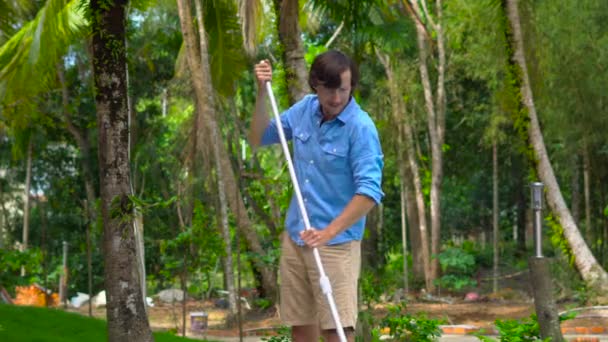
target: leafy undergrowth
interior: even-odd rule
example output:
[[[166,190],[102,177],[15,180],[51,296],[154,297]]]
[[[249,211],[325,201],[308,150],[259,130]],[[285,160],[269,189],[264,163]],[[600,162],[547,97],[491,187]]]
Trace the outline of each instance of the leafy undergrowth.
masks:
[[[107,341],[106,321],[88,317],[55,309],[10,305],[0,305],[0,341],[23,342],[47,342],[80,342],[84,341],[91,342],[103,342]],[[167,333],[154,333],[155,341],[160,342],[183,342],[195,340],[178,337]]]

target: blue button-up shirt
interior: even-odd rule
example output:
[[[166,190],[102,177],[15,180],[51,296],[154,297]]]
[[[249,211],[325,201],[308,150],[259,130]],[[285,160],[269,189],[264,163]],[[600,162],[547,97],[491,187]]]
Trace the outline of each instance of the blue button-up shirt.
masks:
[[[376,128],[370,116],[362,110],[353,98],[335,119],[322,123],[322,115],[317,95],[308,95],[281,115],[281,121],[287,141],[293,140],[295,171],[311,226],[317,229],[324,229],[340,214],[355,194],[364,195],[379,203],[384,195],[381,189],[381,183],[383,164],[383,156]],[[294,194],[289,205],[285,225],[290,236],[299,246],[304,244],[298,234],[305,229],[303,220]],[[332,239],[328,244],[339,244],[354,240],[362,240],[365,223],[364,216],[352,226],[344,230]],[[272,120],[262,136],[262,145],[280,142],[276,122]]]

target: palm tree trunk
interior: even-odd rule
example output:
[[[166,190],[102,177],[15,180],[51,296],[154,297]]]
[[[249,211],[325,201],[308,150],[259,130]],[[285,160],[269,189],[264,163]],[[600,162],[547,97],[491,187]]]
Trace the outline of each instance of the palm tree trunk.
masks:
[[[299,4],[298,0],[274,0],[275,12],[278,18],[277,23],[278,27],[279,39],[283,47],[283,52],[282,57],[285,68],[285,77],[288,90],[288,98],[290,104],[294,104],[306,95],[307,91],[307,74],[301,37],[301,31],[299,25]]]
[[[104,229],[105,288],[108,298],[107,306],[108,340],[114,342],[128,342],[153,341],[141,291],[140,279],[135,275],[137,266],[135,239],[133,228],[133,206],[129,196],[131,194],[130,185],[128,150],[128,118],[125,35],[127,0],[116,0],[111,3],[98,0],[92,0],[90,4],[93,39],[93,66],[96,91],[97,122],[99,133],[99,158],[101,193],[101,207]]]
[[[608,275],[598,262],[585,242],[563,198],[547,153],[537,115],[526,63],[523,36],[521,29],[518,5],[518,0],[506,0],[506,10],[511,30],[510,38],[514,47],[511,58],[516,62],[520,70],[520,85],[521,99],[528,112],[529,120],[528,134],[535,154],[537,171],[541,181],[545,184],[547,201],[551,209],[556,216],[564,230],[564,235],[573,253],[575,265],[587,286],[604,291],[608,291]]]
[[[220,162],[221,158],[220,146],[223,146],[222,140],[216,126],[214,124],[211,128],[212,147],[216,172],[218,196],[219,196],[219,206],[220,224],[225,251],[226,255],[222,258],[222,262],[226,286],[226,290],[228,294],[229,311],[230,311],[228,322],[232,323],[237,312],[236,294],[232,250],[232,244],[229,223],[227,202],[226,198],[224,180],[225,176]],[[211,78],[209,72],[208,52],[206,34],[203,18],[202,4],[200,0],[195,0],[196,14],[199,32],[199,39],[201,59],[201,64],[204,74],[202,75],[204,79],[203,84],[211,88]],[[207,96],[211,102],[207,104],[208,108],[214,111],[215,106],[213,96]],[[206,89],[209,94],[213,94],[213,89]],[[202,141],[202,138],[196,141]],[[217,116],[214,112],[212,115]]]
[[[199,51],[196,43],[194,30],[191,23],[191,8],[189,2],[184,0],[177,1],[183,37],[186,47],[187,60],[191,71],[191,79],[197,101],[197,127],[201,127],[209,134],[219,131],[214,109],[206,104],[212,103],[208,97],[213,95],[211,87],[209,63],[202,64]],[[232,212],[237,214],[237,225],[245,237],[248,245],[252,252],[262,256],[267,254],[263,248],[249,218],[237,185],[233,168],[226,151],[224,149],[219,158],[220,166],[222,171],[221,176],[226,189],[225,193],[228,199],[228,203]],[[277,288],[275,271],[262,262],[263,257],[253,259],[255,264],[262,276],[262,285],[268,297],[276,301]],[[224,146],[221,141],[215,140],[218,146]],[[209,78],[208,82],[203,81],[203,76]]]

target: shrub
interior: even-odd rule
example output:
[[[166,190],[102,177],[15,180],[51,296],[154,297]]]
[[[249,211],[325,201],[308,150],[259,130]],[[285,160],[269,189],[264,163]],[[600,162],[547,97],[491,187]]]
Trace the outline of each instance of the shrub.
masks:
[[[397,341],[428,342],[434,341],[441,336],[442,332],[439,326],[445,322],[441,320],[427,318],[423,312],[415,315],[407,314],[402,314],[406,307],[405,303],[395,306],[390,306],[388,314],[382,321],[382,326],[387,327],[392,340]],[[373,341],[380,341],[380,333],[377,327],[372,333]]]
[[[437,284],[442,287],[452,291],[459,291],[469,287],[473,287],[477,285],[476,281],[473,278],[473,274],[475,270],[475,259],[473,255],[458,247],[453,246],[448,248],[438,255],[439,261],[443,274],[443,276],[437,280]]]

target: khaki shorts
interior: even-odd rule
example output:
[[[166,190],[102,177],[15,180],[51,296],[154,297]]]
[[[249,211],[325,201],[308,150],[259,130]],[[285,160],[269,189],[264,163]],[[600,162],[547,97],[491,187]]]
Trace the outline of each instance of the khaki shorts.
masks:
[[[323,330],[336,329],[326,295],[321,291],[319,280],[319,272],[311,248],[296,245],[289,237],[287,233],[283,233],[282,242],[282,252],[280,262],[280,313],[283,323],[290,326],[311,325],[317,325]],[[341,245],[326,246],[318,248],[324,270],[331,283],[333,295],[341,322],[343,327],[355,327],[358,313],[357,300],[357,291],[361,260],[361,241],[352,241]]]

